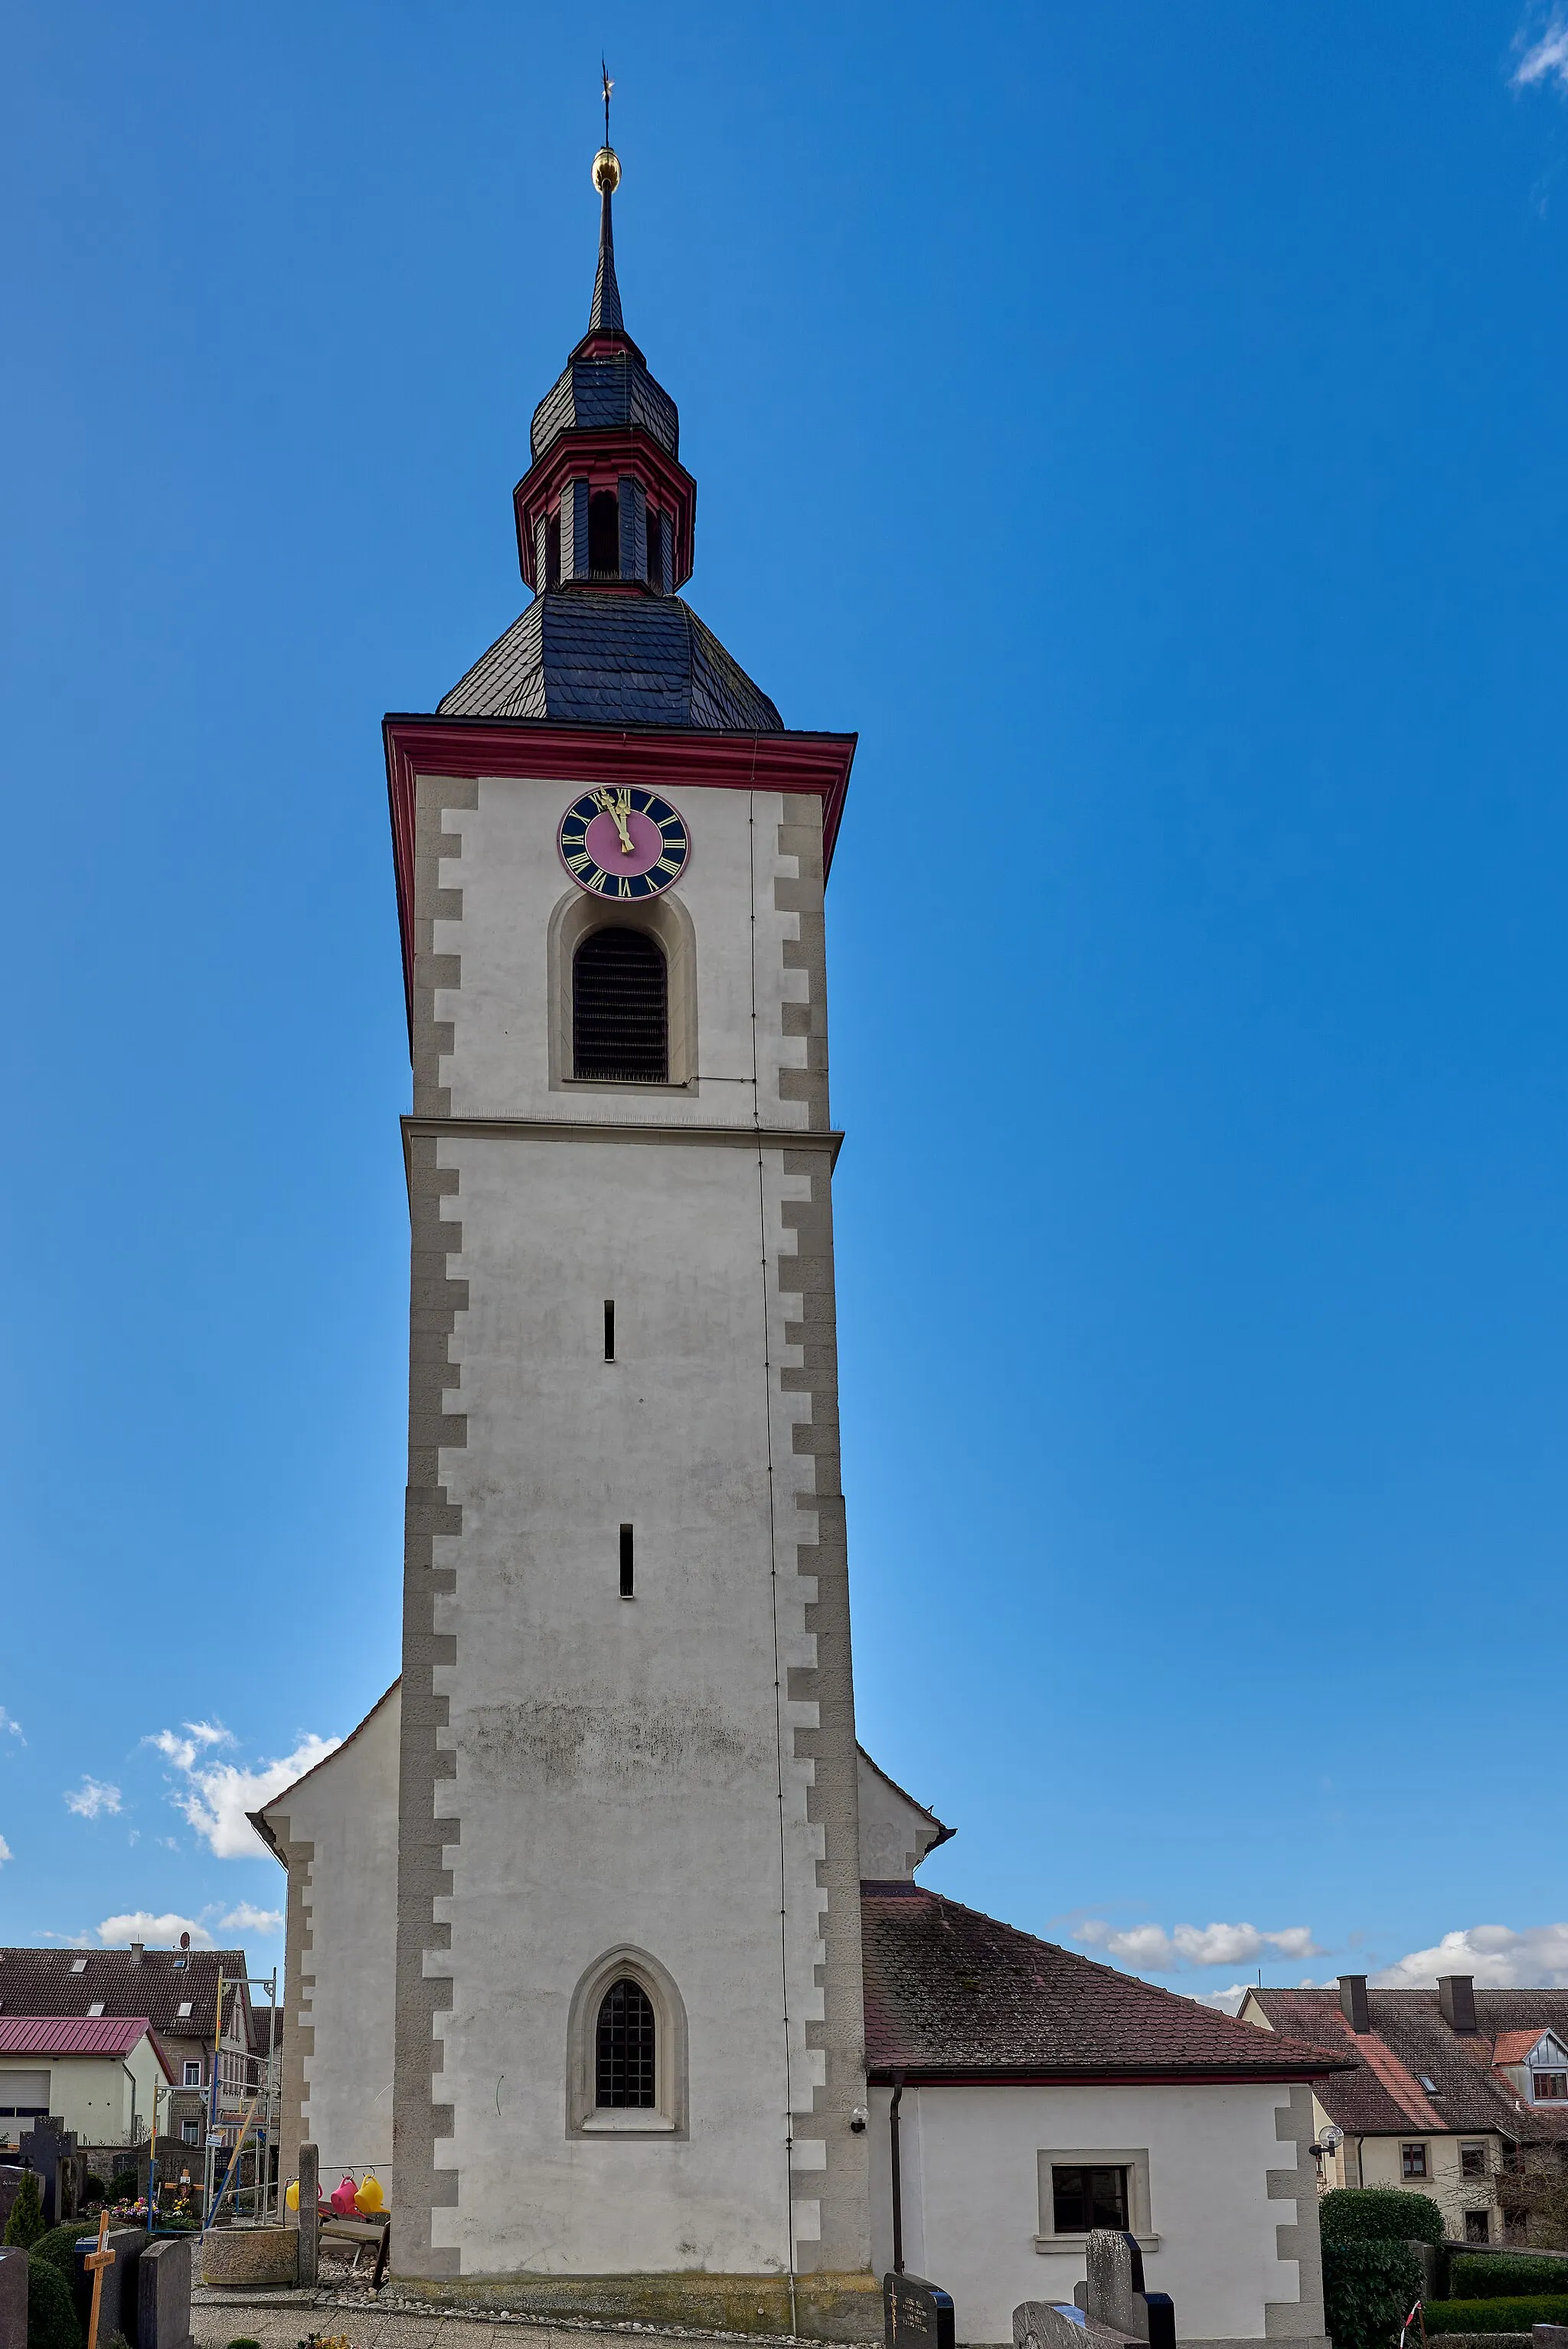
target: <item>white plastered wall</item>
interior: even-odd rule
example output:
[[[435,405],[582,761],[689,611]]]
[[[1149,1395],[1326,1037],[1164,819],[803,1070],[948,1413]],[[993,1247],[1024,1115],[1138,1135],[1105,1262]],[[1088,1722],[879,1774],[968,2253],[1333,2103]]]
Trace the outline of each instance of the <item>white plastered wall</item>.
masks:
[[[373,2167],[390,2199],[400,1697],[395,1687],[346,1743],[268,1808],[269,1823],[285,1819],[291,1846],[312,1845],[313,1857],[290,1871],[290,1909],[297,1902],[309,1944],[301,1956],[302,2002],[285,2016],[284,2033],[312,2032],[315,2044],[304,2057],[304,2086],[302,2135],[318,2146],[322,2178],[329,2189],[346,2170],[360,2178]],[[298,2149],[286,2144],[281,2152],[286,2176],[294,2176]]]
[[[1262,2342],[1274,2331],[1265,2306],[1299,2299],[1297,2263],[1279,2260],[1276,2228],[1297,2218],[1297,2205],[1269,2197],[1268,2174],[1290,2164],[1294,2148],[1276,2136],[1276,2118],[1290,2092],[1268,2085],[905,2087],[900,2113],[904,2265],[953,2295],[960,2343],[1010,2343],[1012,2309],[1026,2300],[1069,2300],[1086,2272],[1082,2255],[1040,2255],[1034,2242],[1041,2229],[1038,2156],[1043,2149],[1148,2149],[1150,2220],[1160,2248],[1144,2251],[1145,2285],[1172,2296],[1181,2343]],[[873,2090],[871,2111],[873,2260],[880,2272],[892,2264],[892,2215],[887,2088]],[[1300,2216],[1311,2216],[1309,2175]]]
[[[441,1476],[463,1530],[434,1544],[457,1588],[436,1602],[435,1632],[454,1638],[456,1661],[434,1669],[456,1775],[440,1785],[441,1815],[458,1820],[450,1894],[435,1904],[451,1944],[428,1962],[452,1981],[434,2094],[454,2115],[434,2162],[457,2175],[456,2201],[432,2213],[433,2245],[458,2250],[463,2273],[778,2272],[805,2253],[818,2220],[809,2176],[821,2147],[790,2113],[808,2113],[824,2060],[804,2033],[821,2016],[820,1833],[805,1816],[811,1764],[793,1759],[789,1729],[816,1727],[816,1705],[788,1699],[789,1669],[815,1663],[795,1545],[812,1534],[793,1506],[813,1473],[790,1439],[806,1401],[781,1389],[790,1300],[765,1268],[794,1251],[782,1209],[809,1192],[779,1147],[457,1131],[439,1135],[438,1162],[459,1178],[444,1211],[463,1235],[448,1271],[469,1293],[449,1345],[467,1441],[441,1451]],[[730,791],[673,792],[694,839],[680,896],[696,937],[699,1074],[688,1090],[552,1086],[547,929],[568,883],[555,854],[555,828],[577,785],[480,780],[477,807],[448,813],[463,853],[441,863],[441,885],[461,890],[462,918],[435,923],[434,951],[459,957],[461,986],[438,991],[435,1015],[454,1030],[440,1071],[454,1119],[804,1130],[807,1106],[779,1098],[779,1071],[805,1066],[805,1039],[783,1034],[782,1003],[805,998],[806,976],[783,964],[799,916],[775,909],[773,882],[796,871],[776,850],[782,799]],[[642,1950],[676,1982],[688,2021],[687,2128],[660,2137],[585,2137],[567,2127],[568,2013],[574,1985],[607,1950]],[[634,1526],[635,1599],[619,1598],[618,1533]],[[603,1360],[604,1299],[616,1301],[616,1361]]]
[[[5,2092],[8,2075],[22,2074],[31,2082],[43,2071],[49,2075],[48,2111],[88,2145],[130,2144],[137,2121],[150,2125],[155,2085],[165,2085],[165,2075],[145,2037],[125,2056],[18,2059],[0,2065],[0,2106],[13,2100]],[[0,2124],[15,2139],[32,2122]]]

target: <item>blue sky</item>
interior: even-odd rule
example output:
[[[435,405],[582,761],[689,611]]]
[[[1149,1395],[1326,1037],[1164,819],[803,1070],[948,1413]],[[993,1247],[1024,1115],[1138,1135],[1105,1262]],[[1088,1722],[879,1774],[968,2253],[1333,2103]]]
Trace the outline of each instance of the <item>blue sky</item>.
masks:
[[[1559,1799],[1568,1396],[1563,666],[1568,600],[1568,19],[1509,0],[840,7],[165,5],[10,6],[1,143],[7,947],[0,1939],[240,1934],[269,1963],[283,1881],[240,1814],[361,1717],[397,1668],[407,1232],[397,1122],[408,1088],[378,718],[433,702],[520,608],[510,510],[532,408],[583,326],[592,281],[599,50],[617,78],[618,251],[629,325],[677,401],[699,498],[693,603],[796,725],[859,728],[862,742],[830,900],[843,1400],[863,1741],[961,1832],[925,1873],[954,1896],[1199,1993],[1358,1970],[1429,1981],[1437,1961],[1491,1981],[1568,1979],[1550,1841]]]

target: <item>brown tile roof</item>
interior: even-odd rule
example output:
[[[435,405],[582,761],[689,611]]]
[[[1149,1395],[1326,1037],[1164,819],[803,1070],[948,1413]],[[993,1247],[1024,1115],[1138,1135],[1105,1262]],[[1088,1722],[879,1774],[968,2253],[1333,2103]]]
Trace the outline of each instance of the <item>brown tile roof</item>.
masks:
[[[1351,2134],[1497,2133],[1511,2139],[1568,2138],[1568,2110],[1548,2110],[1524,2103],[1494,2067],[1500,2044],[1522,2044],[1526,2053],[1546,2028],[1568,2033],[1568,1990],[1475,1990],[1478,2031],[1456,2033],[1442,2016],[1436,1990],[1367,1990],[1371,2033],[1358,2036],[1350,2031],[1334,1990],[1264,1989],[1248,1993],[1278,2031],[1351,2050],[1357,2067],[1318,2088],[1319,2098],[1336,2123]],[[1419,2086],[1423,2075],[1436,2085],[1430,2095]]]
[[[164,2039],[213,2041],[216,1985],[220,1971],[229,1979],[248,1974],[248,1963],[242,1951],[145,1949],[139,1962],[129,1948],[90,1951],[7,1947],[0,1950],[0,2014],[86,2017],[89,2005],[101,2002],[107,2017],[150,2017],[154,2030]],[[179,2005],[189,2000],[191,2015],[180,2016]],[[248,2028],[242,2016],[239,2037],[245,2040]],[[244,2009],[249,2010],[248,1992],[240,1992]],[[225,1993],[226,2011],[232,2007],[232,1993]],[[73,1970],[85,1958],[83,1971]]]
[[[1493,2042],[1492,2058],[1494,2066],[1522,2064],[1539,2042],[1548,2025],[1537,2029],[1510,2030],[1500,2032]]]
[[[879,2081],[899,2067],[915,2077],[1178,2078],[1307,2080],[1353,2060],[1344,2054],[1262,2033],[1222,2013],[1045,1941],[917,1886],[863,1886],[861,1899],[868,2070]]]
[[[146,2017],[43,2017],[0,2015],[0,2055],[11,2057],[125,2056],[147,2037],[170,2082],[174,2078],[172,2065]]]

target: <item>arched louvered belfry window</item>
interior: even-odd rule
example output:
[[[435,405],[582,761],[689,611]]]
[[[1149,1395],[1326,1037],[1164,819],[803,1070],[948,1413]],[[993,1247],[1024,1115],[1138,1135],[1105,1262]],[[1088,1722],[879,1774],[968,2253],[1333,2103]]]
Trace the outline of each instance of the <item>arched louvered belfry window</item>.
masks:
[[[625,1082],[665,1082],[668,1078],[668,977],[665,956],[657,941],[642,930],[616,925],[593,932],[577,947],[573,965],[573,1073],[577,1078]]]
[[[653,2109],[656,2103],[656,2030],[655,2010],[646,1992],[634,1980],[624,1976],[614,1982],[602,2000],[597,2018],[595,2058],[597,2106]]]
[[[619,577],[620,572],[620,515],[618,493],[614,490],[600,490],[592,492],[589,501],[588,525],[590,574],[595,576]]]

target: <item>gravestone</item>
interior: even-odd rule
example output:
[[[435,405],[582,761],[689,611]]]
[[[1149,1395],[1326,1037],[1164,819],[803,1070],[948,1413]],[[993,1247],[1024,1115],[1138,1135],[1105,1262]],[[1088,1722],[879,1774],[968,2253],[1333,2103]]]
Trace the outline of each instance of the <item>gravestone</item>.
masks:
[[[133,2349],[138,2349],[138,2269],[148,2238],[146,2229],[135,2227],[108,2228],[105,2234],[105,2248],[116,2254],[112,2263],[102,2268],[98,2334],[98,2349],[102,2349],[115,2333],[121,2333]],[[88,2255],[96,2251],[97,2236],[84,2236],[75,2244],[76,2302],[86,2339],[92,2295],[93,2278],[86,2264]]]
[[[27,2349],[28,2287],[29,2254],[23,2249],[0,2247],[0,2349]]]
[[[297,2273],[299,2283],[314,2285],[317,2282],[319,2263],[320,2197],[318,2148],[313,2142],[300,2145],[298,2156],[299,2244]]]
[[[1123,2230],[1092,2230],[1086,2240],[1087,2282],[1075,2289],[1075,2302],[1093,2322],[1151,2349],[1175,2349],[1174,2310],[1169,2295],[1145,2291],[1141,2250],[1133,2235]]]
[[[945,2292],[924,2280],[906,2273],[890,2272],[884,2276],[883,2290],[885,2349],[954,2349],[955,2333],[954,2302]]]
[[[38,2174],[46,2220],[49,2227],[68,2222],[77,2216],[80,2199],[83,2168],[77,2154],[77,2140],[57,2117],[37,2121],[31,2131],[20,2138],[19,2154],[23,2167],[30,2167]]]
[[[149,2242],[139,2258],[137,2292],[137,2349],[193,2349],[191,2320],[193,2236],[164,2238]]]

